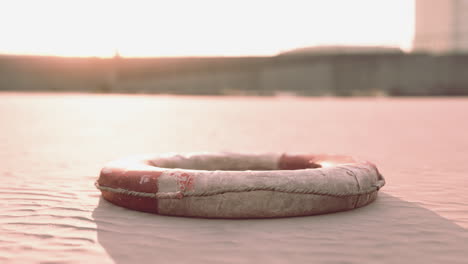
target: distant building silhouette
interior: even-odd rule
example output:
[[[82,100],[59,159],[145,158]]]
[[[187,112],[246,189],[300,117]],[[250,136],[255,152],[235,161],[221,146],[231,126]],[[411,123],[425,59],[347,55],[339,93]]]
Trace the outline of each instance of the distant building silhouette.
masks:
[[[426,51],[436,53],[451,53],[468,52],[468,0],[416,0],[415,19],[415,34],[413,46],[413,51]]]
[[[375,52],[348,50],[332,53],[307,50],[296,53],[286,53],[271,57],[240,57],[148,58],[78,58],[31,56],[0,56],[0,91],[78,91],[82,92],[117,93],[195,94],[200,95],[289,95],[293,94],[309,96],[368,96],[377,95],[416,96],[459,95],[468,96],[468,54],[451,54],[439,55],[397,52],[392,50]]]
[[[404,52],[400,48],[388,46],[378,46],[364,45],[360,46],[352,45],[326,45],[322,46],[315,46],[303,47],[294,49],[280,53],[280,55],[292,56],[323,55],[335,55],[342,54],[340,55],[349,54],[396,54]]]

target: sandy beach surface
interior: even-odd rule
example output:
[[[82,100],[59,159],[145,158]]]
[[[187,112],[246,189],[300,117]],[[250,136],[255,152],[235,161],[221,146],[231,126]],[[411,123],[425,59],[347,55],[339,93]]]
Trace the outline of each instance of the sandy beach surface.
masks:
[[[467,263],[468,255],[468,98],[344,98],[206,97],[16,93],[0,93],[0,263],[330,263]],[[107,161],[134,154],[194,151],[289,152],[332,153],[348,154],[376,162],[387,181],[376,202],[366,207],[346,212],[318,216],[255,220],[218,220],[168,217],[132,211],[117,207],[101,199],[100,193],[93,185],[101,168]]]

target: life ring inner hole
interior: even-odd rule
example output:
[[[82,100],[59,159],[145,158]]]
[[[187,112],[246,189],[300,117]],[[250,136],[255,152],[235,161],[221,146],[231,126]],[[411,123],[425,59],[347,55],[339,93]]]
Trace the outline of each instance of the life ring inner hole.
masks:
[[[198,170],[238,171],[245,171],[249,170],[256,171],[291,170],[311,169],[328,167],[345,163],[351,163],[355,160],[347,156],[315,155],[289,155],[283,154],[279,160],[272,160],[270,156],[256,155],[205,155],[179,156],[172,156],[168,158],[161,157],[156,159],[148,160],[148,165],[163,168],[175,169]]]

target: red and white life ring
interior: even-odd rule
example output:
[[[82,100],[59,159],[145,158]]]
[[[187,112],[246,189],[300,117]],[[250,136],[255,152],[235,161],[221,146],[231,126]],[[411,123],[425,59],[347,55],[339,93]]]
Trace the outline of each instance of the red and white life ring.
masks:
[[[101,170],[96,186],[101,191],[104,198],[114,204],[131,209],[165,215],[217,218],[258,218],[313,215],[347,210],[364,206],[375,200],[379,189],[386,183],[374,164],[366,161],[358,161],[348,156],[328,155],[314,155],[213,153],[195,153],[193,154],[174,154],[132,157],[111,162]]]

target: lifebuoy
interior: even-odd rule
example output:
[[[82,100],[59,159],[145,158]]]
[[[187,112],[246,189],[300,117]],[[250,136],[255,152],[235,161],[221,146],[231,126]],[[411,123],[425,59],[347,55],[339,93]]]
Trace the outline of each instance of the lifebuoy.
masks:
[[[192,154],[173,154],[131,157],[111,162],[102,169],[99,178],[96,182],[96,187],[100,189],[104,198],[114,204],[131,209],[165,215],[217,218],[260,218],[313,215],[347,210],[364,206],[375,200],[379,189],[386,183],[375,165],[366,161],[359,161],[347,156],[332,155],[251,154],[225,153],[194,153]]]

